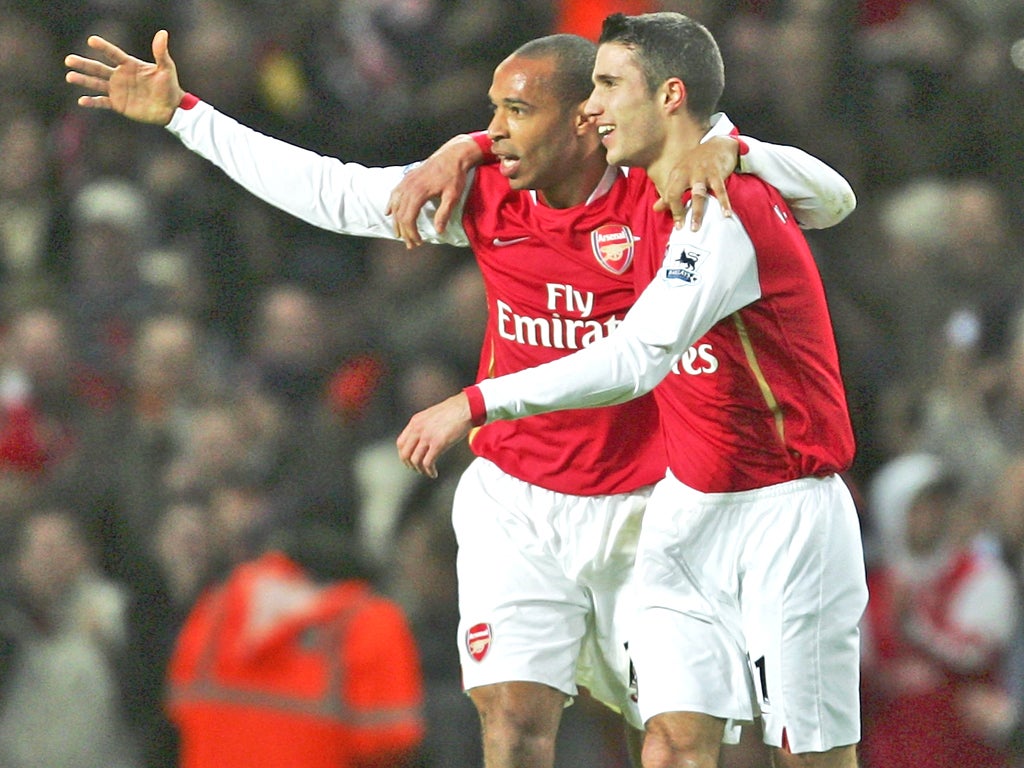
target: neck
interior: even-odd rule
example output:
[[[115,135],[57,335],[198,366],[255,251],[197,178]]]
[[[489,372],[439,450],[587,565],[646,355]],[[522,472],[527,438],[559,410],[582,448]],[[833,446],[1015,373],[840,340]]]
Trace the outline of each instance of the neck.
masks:
[[[687,156],[698,146],[710,127],[687,120],[672,120],[660,153],[645,168],[647,174],[660,193],[664,194],[672,172],[684,163]]]
[[[537,190],[538,199],[551,208],[561,209],[583,204],[588,199],[600,182],[608,167],[602,147],[595,147],[579,158],[575,166],[575,171],[557,183]]]

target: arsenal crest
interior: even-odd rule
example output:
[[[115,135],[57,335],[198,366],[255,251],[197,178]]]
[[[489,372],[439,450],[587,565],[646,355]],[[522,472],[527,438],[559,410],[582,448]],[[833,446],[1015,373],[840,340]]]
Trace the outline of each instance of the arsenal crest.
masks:
[[[636,239],[628,226],[620,224],[606,224],[592,231],[591,236],[592,250],[599,263],[606,269],[615,274],[620,275],[624,273],[632,263],[634,252],[634,243]]]
[[[490,647],[492,639],[491,626],[487,623],[478,623],[469,628],[466,634],[466,647],[471,657],[478,662],[483,660],[487,653]]]

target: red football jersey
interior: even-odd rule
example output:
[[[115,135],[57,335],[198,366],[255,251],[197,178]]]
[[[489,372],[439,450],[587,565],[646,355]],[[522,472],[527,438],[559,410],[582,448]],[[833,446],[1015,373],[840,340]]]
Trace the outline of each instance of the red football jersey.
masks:
[[[754,176],[732,175],[726,186],[734,210],[753,246],[759,299],[720,319],[690,347],[674,369],[654,391],[660,408],[671,471],[680,481],[693,488],[709,492],[746,490],[811,475],[823,475],[846,471],[854,458],[854,440],[826,296],[814,258],[802,232],[777,191]],[[639,250],[635,274],[639,291],[672,268],[671,264],[690,247],[686,233],[674,236],[666,217],[652,212],[649,205],[640,205],[632,219],[649,245]],[[721,250],[707,257],[730,259],[728,238],[720,241]],[[650,205],[657,199],[653,187],[649,192]]]
[[[568,209],[555,209],[538,202],[533,192],[512,190],[496,165],[479,168],[464,208],[462,223],[479,263],[487,289],[489,320],[478,378],[499,376],[563,357],[607,335],[617,326],[635,299],[633,271],[637,237],[625,222],[650,186],[643,173],[624,174],[613,168],[588,202]],[[559,492],[581,495],[625,493],[664,477],[666,463],[655,404],[650,395],[629,402],[601,409],[561,411],[522,420],[492,423],[480,428],[470,437],[473,451],[519,479]]]
[[[788,207],[774,188],[752,176],[732,175],[726,183],[735,216],[726,219],[712,197],[700,232],[674,228],[670,216],[651,211],[657,192],[649,185],[628,209],[637,247],[634,275],[640,296],[615,333],[578,353],[535,369],[479,384],[489,419],[513,419],[563,408],[617,404],[654,389],[658,402],[670,470],[680,481],[702,492],[732,492],[767,486],[805,476],[838,473],[850,467],[855,447],[824,290],[812,255]]]

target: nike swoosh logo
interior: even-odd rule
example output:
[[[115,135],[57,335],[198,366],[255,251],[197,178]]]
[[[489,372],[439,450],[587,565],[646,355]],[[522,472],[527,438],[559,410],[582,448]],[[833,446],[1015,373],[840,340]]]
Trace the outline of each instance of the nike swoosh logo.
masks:
[[[507,239],[495,238],[492,240],[494,246],[499,247],[504,247],[516,244],[530,239],[529,235],[523,237]]]

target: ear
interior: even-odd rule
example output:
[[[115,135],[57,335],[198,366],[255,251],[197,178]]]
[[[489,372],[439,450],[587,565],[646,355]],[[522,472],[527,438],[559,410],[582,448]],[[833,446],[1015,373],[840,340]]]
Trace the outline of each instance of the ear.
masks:
[[[662,84],[662,102],[668,112],[675,112],[686,108],[687,92],[685,84],[680,78],[670,78]]]
[[[588,114],[585,108],[587,103],[583,101],[579,106],[574,115],[574,125],[577,135],[582,135],[591,130],[594,117]]]

